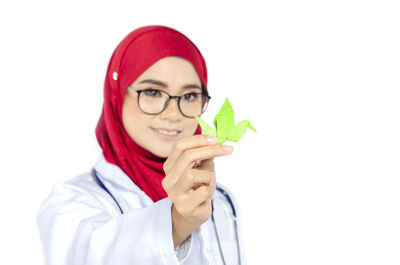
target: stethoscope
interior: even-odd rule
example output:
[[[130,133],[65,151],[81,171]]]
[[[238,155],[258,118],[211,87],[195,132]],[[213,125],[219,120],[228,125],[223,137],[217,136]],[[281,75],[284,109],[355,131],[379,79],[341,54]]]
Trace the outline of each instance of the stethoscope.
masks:
[[[236,211],[233,203],[228,193],[220,187],[217,186],[216,189],[221,192],[221,193],[226,199],[230,206],[232,210],[233,218],[235,229],[235,237],[237,246],[239,265],[241,264],[240,250],[239,243],[237,221]],[[124,213],[118,202],[108,189],[105,186],[102,181],[98,178],[96,170],[92,167],[91,174],[91,175],[95,181],[102,189],[108,193],[115,202],[119,209],[122,215]],[[222,260],[224,265],[226,265],[225,257],[224,257],[221,245],[219,236],[215,222],[214,211],[214,200],[212,200],[212,211],[211,216],[213,225],[218,244],[219,250],[221,254]]]
[[[225,198],[229,204],[232,210],[234,225],[236,245],[237,245],[238,257],[239,265],[241,265],[240,249],[239,242],[238,233],[237,220],[236,211],[233,203],[229,195],[225,190],[220,187],[217,186],[216,189],[221,192],[221,193]],[[217,231],[216,224],[214,216],[214,200],[212,200],[211,203],[212,207],[212,211],[211,216],[214,229],[217,239],[218,244],[222,259],[224,265],[226,265],[225,257],[224,257],[221,245],[219,236]]]

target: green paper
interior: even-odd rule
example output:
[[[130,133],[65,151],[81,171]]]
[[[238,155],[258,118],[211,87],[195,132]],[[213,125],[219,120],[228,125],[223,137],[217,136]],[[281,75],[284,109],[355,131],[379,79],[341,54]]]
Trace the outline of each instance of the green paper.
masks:
[[[238,142],[244,134],[248,127],[256,133],[256,129],[252,126],[248,120],[241,121],[235,126],[233,109],[227,97],[218,114],[214,117],[214,124],[216,129],[213,128],[196,115],[195,117],[199,124],[204,134],[210,135],[214,136],[218,138],[218,144],[221,144],[228,140]]]

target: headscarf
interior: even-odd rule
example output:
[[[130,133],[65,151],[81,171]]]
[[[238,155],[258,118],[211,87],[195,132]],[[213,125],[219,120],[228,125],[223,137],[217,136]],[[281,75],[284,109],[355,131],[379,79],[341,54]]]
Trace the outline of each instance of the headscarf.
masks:
[[[128,86],[138,78],[143,72],[160,59],[170,56],[182,57],[192,63],[203,85],[207,90],[207,71],[205,61],[199,50],[186,36],[174,29],[163,26],[147,26],[136,29],[125,37],[116,48],[110,60],[108,67],[104,85],[104,102],[101,116],[96,127],[96,136],[105,158],[108,162],[121,168],[132,180],[142,190],[155,202],[168,196],[162,186],[161,182],[164,177],[163,164],[167,158],[159,157],[135,143],[126,132],[122,122],[122,109],[124,97]],[[196,129],[195,134],[202,134],[199,125]]]

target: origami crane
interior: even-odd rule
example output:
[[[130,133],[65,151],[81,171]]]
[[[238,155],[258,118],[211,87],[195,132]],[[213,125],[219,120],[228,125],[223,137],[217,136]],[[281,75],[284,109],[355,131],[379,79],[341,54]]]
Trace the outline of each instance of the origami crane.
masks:
[[[214,124],[216,129],[213,128],[196,115],[195,117],[199,124],[204,134],[211,135],[218,138],[218,144],[221,144],[228,140],[238,142],[248,128],[249,128],[256,132],[256,129],[252,126],[248,120],[241,121],[235,126],[233,109],[227,97],[218,114],[214,117]]]

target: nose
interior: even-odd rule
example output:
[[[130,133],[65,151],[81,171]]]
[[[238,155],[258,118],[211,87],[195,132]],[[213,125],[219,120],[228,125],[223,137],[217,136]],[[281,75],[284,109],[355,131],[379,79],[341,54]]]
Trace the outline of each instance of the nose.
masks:
[[[182,119],[182,115],[180,112],[178,105],[178,98],[171,98],[166,109],[161,113],[160,114],[160,119],[166,119],[172,122],[177,122],[181,120]]]

